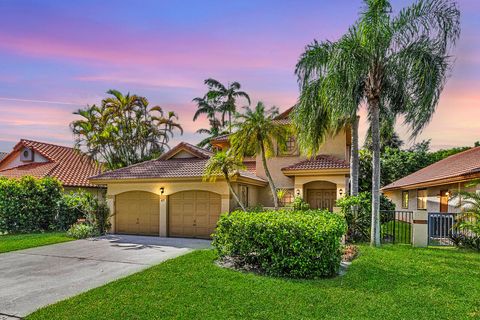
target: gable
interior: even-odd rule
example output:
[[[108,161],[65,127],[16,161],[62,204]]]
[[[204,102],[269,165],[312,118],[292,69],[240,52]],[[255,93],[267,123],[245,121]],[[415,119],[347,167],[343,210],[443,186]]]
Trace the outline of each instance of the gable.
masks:
[[[193,158],[198,158],[198,157],[189,152],[185,150],[181,150],[177,152],[177,153],[170,157],[170,159],[176,159]]]
[[[30,148],[23,147],[18,150],[13,152],[9,155],[9,159],[5,159],[5,163],[0,165],[0,170],[4,170],[28,164],[35,163],[45,163],[50,161],[38,152]]]

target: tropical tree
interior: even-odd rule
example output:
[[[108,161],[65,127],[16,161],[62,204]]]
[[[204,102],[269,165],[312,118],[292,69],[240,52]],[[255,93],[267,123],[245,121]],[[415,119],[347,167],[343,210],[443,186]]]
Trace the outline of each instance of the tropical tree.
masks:
[[[161,107],[157,106],[150,108],[148,100],[144,97],[129,94],[125,95],[115,90],[109,90],[107,94],[112,95],[102,100],[101,106],[92,105],[73,113],[81,117],[70,124],[75,140],[75,147],[97,160],[106,164],[107,169],[115,169],[157,157],[168,148],[168,141],[174,135],[174,131],[178,130],[182,133],[182,127],[177,123],[178,118],[175,113],[169,111],[166,118]]]
[[[238,195],[234,189],[231,182],[231,178],[241,170],[245,169],[243,162],[237,158],[233,157],[230,153],[220,151],[210,158],[207,163],[204,170],[203,180],[206,181],[208,180],[214,182],[219,176],[223,176],[226,181],[230,191],[236,201],[242,209],[244,211],[246,211],[245,204],[243,204]]]
[[[205,148],[209,150],[212,150],[212,146],[211,141],[215,138],[221,135],[228,134],[221,125],[218,119],[214,119],[216,120],[210,120],[210,129],[208,129],[202,128],[197,130],[196,133],[201,134],[205,134],[208,136],[203,139],[197,144],[198,147]]]
[[[234,126],[236,130],[230,137],[231,149],[235,156],[240,159],[243,159],[244,155],[260,154],[262,160],[262,164],[271,190],[275,209],[278,209],[279,205],[277,191],[269,170],[267,163],[267,158],[271,157],[275,151],[275,144],[281,151],[286,149],[286,142],[291,130],[288,126],[280,124],[274,121],[275,117],[279,114],[277,107],[272,107],[267,110],[262,102],[258,102],[255,108],[244,107],[244,113],[235,113],[235,119]]]
[[[236,111],[237,106],[236,104],[238,98],[242,98],[246,99],[249,106],[251,102],[249,96],[245,91],[240,91],[241,87],[240,82],[234,82],[230,83],[226,86],[221,83],[213,78],[208,78],[210,79],[206,79],[204,83],[208,86],[209,90],[206,96],[209,100],[212,100],[219,103],[219,110],[222,115],[222,125],[228,127],[228,131],[232,133],[232,116]],[[228,114],[228,122],[225,120]]]
[[[459,37],[460,30],[459,11],[455,2],[447,0],[421,0],[402,10],[394,17],[389,0],[364,0],[364,7],[357,21],[340,40],[331,45],[333,53],[329,54],[328,71],[337,70],[318,85],[323,104],[332,103],[340,107],[343,103],[349,111],[356,96],[351,94],[360,88],[362,100],[366,102],[372,135],[372,212],[371,245],[380,245],[380,192],[380,118],[381,110],[396,115],[403,115],[405,122],[411,129],[412,136],[418,135],[430,120],[438,103],[440,94],[444,86],[450,63],[449,50]]]

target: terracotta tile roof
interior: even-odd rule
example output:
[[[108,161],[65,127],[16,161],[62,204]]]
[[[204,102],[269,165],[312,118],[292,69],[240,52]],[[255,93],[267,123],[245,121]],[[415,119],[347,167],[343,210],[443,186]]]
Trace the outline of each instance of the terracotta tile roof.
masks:
[[[18,178],[27,175],[31,175],[38,178],[49,176],[57,178],[64,186],[79,187],[99,187],[91,184],[88,180],[88,177],[100,173],[101,169],[95,162],[88,157],[81,154],[73,148],[46,143],[22,139],[14,148],[12,152],[0,162],[0,164],[5,161],[10,157],[14,157],[21,148],[26,147],[31,149],[40,154],[49,161],[45,162],[30,163],[11,168],[0,171],[0,176],[4,176],[14,178]]]
[[[382,188],[382,190],[388,190],[407,187],[423,183],[439,181],[441,183],[443,183],[445,179],[455,178],[480,173],[480,147],[475,147],[457,154],[453,155],[413,173],[390,184]]]
[[[164,160],[168,159],[172,157],[177,153],[182,150],[186,150],[186,151],[191,153],[195,156],[199,158],[207,159],[211,157],[213,153],[209,151],[196,146],[186,142],[180,142],[180,143],[159,157],[159,159]]]
[[[2,158],[4,158],[9,154],[5,152],[0,152],[0,161],[4,159]]]
[[[245,166],[247,171],[256,174],[256,160],[254,159],[252,160],[248,159],[247,161],[245,158],[243,162]]]
[[[228,142],[229,140],[229,138],[230,134],[223,134],[225,135],[220,135],[212,139],[211,138],[211,142]]]
[[[332,169],[349,169],[349,165],[347,161],[339,159],[335,157],[327,155],[319,155],[314,158],[304,160],[294,164],[287,167],[282,168],[282,171],[294,171],[309,170]]]
[[[159,179],[166,178],[198,178],[203,177],[204,169],[208,159],[190,158],[170,158],[172,159],[164,160],[160,159],[147,161],[119,169],[103,173],[90,178],[93,180],[112,180],[135,179],[148,179],[155,178]],[[263,179],[250,172],[244,171],[240,171],[238,175],[248,178],[264,182]]]

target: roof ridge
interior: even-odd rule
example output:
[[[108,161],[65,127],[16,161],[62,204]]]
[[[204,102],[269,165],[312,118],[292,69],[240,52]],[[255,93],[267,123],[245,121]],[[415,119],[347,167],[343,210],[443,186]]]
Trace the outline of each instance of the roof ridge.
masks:
[[[70,149],[75,150],[75,149],[76,148],[72,147],[61,145],[56,144],[48,142],[44,142],[35,140],[26,139],[22,138],[21,140],[20,138],[20,142],[31,142],[46,145],[57,147]]]

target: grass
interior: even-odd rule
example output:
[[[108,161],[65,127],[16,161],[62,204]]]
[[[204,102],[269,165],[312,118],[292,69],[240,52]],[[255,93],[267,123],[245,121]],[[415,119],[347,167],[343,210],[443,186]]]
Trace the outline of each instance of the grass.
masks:
[[[345,276],[328,279],[305,281],[265,277],[220,268],[214,264],[215,254],[208,250],[198,251],[166,262],[146,270],[42,309],[28,316],[29,320],[40,319],[283,319],[480,319],[480,254],[452,249],[423,249],[391,245],[380,248],[361,247],[360,257],[354,261]]]
[[[392,237],[391,235],[395,234],[395,243],[406,243],[410,244],[412,235],[412,224],[398,220],[390,221],[381,225],[381,232],[383,236],[388,235],[389,241],[391,241]]]
[[[52,244],[64,242],[74,240],[73,238],[67,237],[65,233],[59,232],[52,232],[50,233],[40,233],[26,234],[4,235],[0,235],[0,253],[2,253],[30,248]]]

